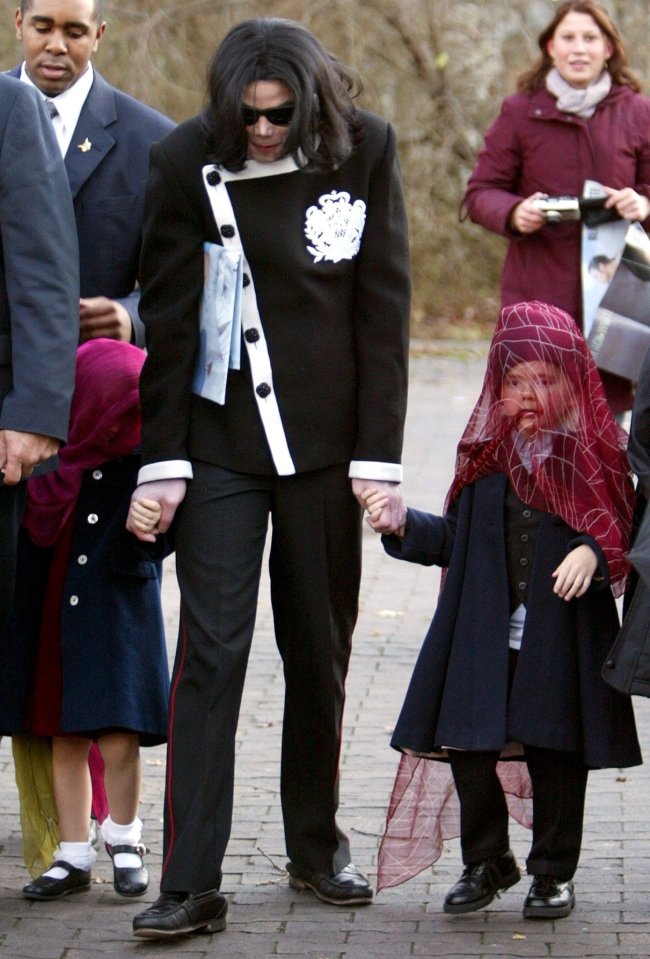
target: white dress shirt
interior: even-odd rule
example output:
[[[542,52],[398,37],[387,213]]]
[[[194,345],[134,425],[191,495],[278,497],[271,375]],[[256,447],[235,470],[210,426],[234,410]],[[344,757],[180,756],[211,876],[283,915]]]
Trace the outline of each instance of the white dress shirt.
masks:
[[[48,97],[39,91],[44,100],[51,100],[57,108],[57,115],[53,117],[52,122],[62,156],[65,157],[70,146],[73,134],[78,122],[80,114],[91,88],[94,77],[92,66],[89,62],[87,69],[71,87],[53,98]],[[20,80],[35,87],[27,73],[24,61],[21,68]]]

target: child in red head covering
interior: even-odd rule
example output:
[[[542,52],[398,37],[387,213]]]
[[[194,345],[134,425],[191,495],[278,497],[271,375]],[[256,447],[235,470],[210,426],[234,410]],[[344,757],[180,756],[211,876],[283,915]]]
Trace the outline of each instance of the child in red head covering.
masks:
[[[403,753],[380,852],[379,887],[398,884],[432,863],[439,856],[443,839],[460,833],[464,872],[445,898],[444,911],[453,915],[478,910],[521,878],[508,842],[508,792],[517,791],[515,764],[499,762],[508,755],[524,757],[533,793],[533,838],[526,866],[533,879],[522,910],[529,919],[566,917],[576,903],[572,879],[579,860],[588,769],[637,765],[641,760],[630,700],[604,684],[600,671],[619,624],[614,597],[624,590],[633,491],[623,432],[611,416],[589,349],[570,315],[539,301],[504,307],[491,344],[483,388],[458,448],[455,473],[442,517],[409,509],[403,534],[383,538],[387,553],[399,559],[445,567],[445,577],[435,614],[419,656],[391,744]],[[384,503],[380,492],[368,496],[369,523]]]
[[[52,738],[52,780],[60,840],[51,865],[22,890],[26,899],[51,900],[88,889],[96,854],[90,842],[91,782],[87,756],[95,743],[103,760],[108,813],[100,828],[113,864],[114,890],[125,897],[144,895],[149,880],[143,864],[142,823],[137,816],[141,775],[139,746],[165,742],[167,726],[168,669],[160,596],[160,561],[166,547],[143,544],[124,527],[140,463],[139,375],[144,361],[144,351],[124,342],[97,338],[79,346],[68,442],[60,451],[57,470],[30,480],[19,548],[16,598],[9,628],[2,642],[3,672],[0,681],[0,731]]]

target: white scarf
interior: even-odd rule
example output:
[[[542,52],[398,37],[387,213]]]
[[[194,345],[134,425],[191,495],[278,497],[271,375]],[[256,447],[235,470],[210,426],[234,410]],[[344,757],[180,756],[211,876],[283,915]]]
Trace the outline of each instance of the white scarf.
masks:
[[[612,82],[610,74],[605,69],[597,80],[585,88],[577,88],[568,83],[554,66],[546,76],[546,88],[557,101],[557,106],[560,111],[577,115],[583,118],[587,119],[593,116],[599,103],[607,96],[611,88]]]

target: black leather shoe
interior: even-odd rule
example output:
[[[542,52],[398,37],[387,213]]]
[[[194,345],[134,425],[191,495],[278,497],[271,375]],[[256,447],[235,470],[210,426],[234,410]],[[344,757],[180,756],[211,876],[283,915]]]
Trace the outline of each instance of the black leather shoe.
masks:
[[[218,890],[212,889],[195,895],[184,893],[162,893],[154,904],[133,918],[133,930],[135,936],[145,938],[172,938],[195,932],[206,933],[214,933],[222,931],[226,928],[227,900]]]
[[[23,897],[29,900],[54,900],[76,892],[84,892],[89,890],[91,879],[91,871],[77,868],[62,860],[57,860],[49,867],[48,871],[56,866],[66,870],[67,874],[64,878],[58,879],[42,875],[23,887],[22,893]]]
[[[459,880],[451,889],[445,898],[443,909],[446,914],[457,914],[471,912],[485,907],[502,891],[517,883],[522,876],[511,851],[500,857],[490,859],[466,867]]]
[[[330,877],[320,873],[305,870],[290,862],[287,865],[290,886],[294,889],[299,890],[309,889],[322,901],[336,905],[361,905],[371,903],[373,896],[373,891],[367,878],[351,863],[338,873]]]
[[[147,850],[141,843],[136,846],[128,845],[120,845],[112,846],[106,842],[106,849],[113,862],[113,883],[115,891],[122,896],[130,898],[139,897],[147,891],[149,882],[148,872],[142,863],[142,858]],[[114,864],[114,856],[119,853],[128,853],[138,855],[141,862],[141,867],[119,867]]]
[[[567,917],[575,906],[575,897],[573,881],[560,881],[550,876],[535,875],[523,906],[523,917],[528,918],[553,919]]]

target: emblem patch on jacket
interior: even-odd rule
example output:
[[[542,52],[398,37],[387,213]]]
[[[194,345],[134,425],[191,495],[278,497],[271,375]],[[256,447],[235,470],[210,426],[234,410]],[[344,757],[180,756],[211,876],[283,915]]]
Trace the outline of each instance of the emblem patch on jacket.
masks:
[[[358,253],[366,218],[366,205],[361,199],[351,203],[350,193],[333,191],[320,197],[317,206],[313,205],[306,210],[305,235],[312,245],[306,247],[317,263],[323,260],[336,263],[342,260],[354,258]]]

